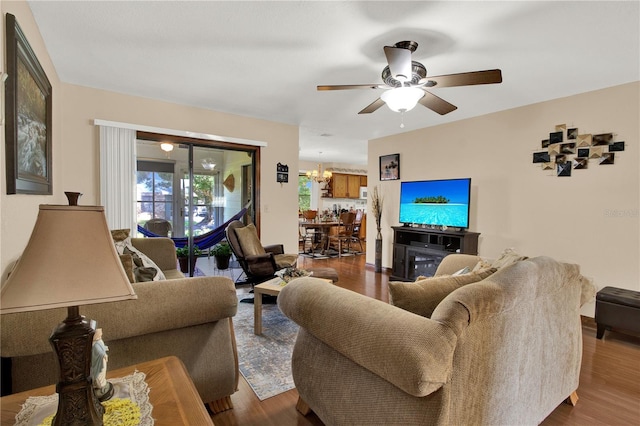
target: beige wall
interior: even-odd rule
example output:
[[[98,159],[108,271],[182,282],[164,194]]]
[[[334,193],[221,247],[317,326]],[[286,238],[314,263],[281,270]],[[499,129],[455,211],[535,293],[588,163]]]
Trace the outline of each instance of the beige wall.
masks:
[[[261,149],[261,211],[262,239],[265,244],[283,243],[288,252],[297,252],[297,187],[295,179],[284,185],[276,182],[276,163],[289,164],[290,170],[298,170],[298,127],[162,102],[61,83],[55,73],[28,6],[21,2],[2,2],[2,12],[12,12],[17,18],[52,83],[54,104],[53,117],[53,196],[6,195],[4,177],[0,196],[1,242],[0,262],[4,280],[8,268],[24,249],[34,224],[39,204],[67,204],[63,192],[70,190],[82,192],[81,204],[99,204],[99,136],[92,120],[99,119],[179,130],[183,130],[266,142],[268,146]]]
[[[593,279],[597,287],[612,286],[640,290],[639,263],[640,254],[639,201],[639,149],[640,83],[636,82],[603,90],[596,91],[370,141],[369,146],[369,189],[378,183],[384,196],[383,231],[384,244],[383,267],[390,267],[392,258],[392,226],[398,225],[400,181],[380,182],[376,175],[378,156],[399,152],[403,181],[415,180],[472,177],[472,189],[470,230],[480,232],[479,252],[483,256],[496,258],[507,246],[529,256],[548,255],[560,260],[580,264],[583,275]],[[556,177],[555,173],[541,170],[540,164],[532,164],[532,155],[558,124],[565,124],[584,133],[614,132],[617,141],[626,141],[625,151],[616,153],[615,165],[604,166],[591,159],[587,170],[573,170],[571,177]],[[375,225],[368,228],[367,262],[374,263]],[[415,110],[410,113],[428,116],[428,111]],[[585,309],[593,314],[593,304]]]
[[[54,196],[26,195],[6,195],[6,189],[5,129],[3,125],[0,131],[1,146],[0,153],[0,182],[0,270],[3,280],[6,276],[8,265],[12,263],[23,250],[30,235],[38,212],[38,205],[43,204],[60,204],[66,199],[61,188],[62,183],[60,174],[55,171],[64,168],[62,153],[57,149],[62,139],[62,126],[55,124],[61,120],[61,100],[59,93],[60,81],[52,64],[30,10],[26,2],[13,2],[1,1],[0,6],[2,12],[0,33],[2,37],[0,48],[2,52],[2,70],[5,71],[5,35],[6,13],[13,14],[29,42],[48,78],[52,86],[53,118],[54,123],[52,131],[53,154],[52,159]]]

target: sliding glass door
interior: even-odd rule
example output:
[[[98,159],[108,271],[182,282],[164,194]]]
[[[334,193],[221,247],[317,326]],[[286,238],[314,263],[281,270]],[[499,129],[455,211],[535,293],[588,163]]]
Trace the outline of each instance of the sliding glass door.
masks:
[[[173,140],[162,148],[159,140],[143,139],[139,138],[137,144],[137,221],[140,231],[147,236],[171,236],[177,247],[185,246],[190,258],[183,272],[191,276],[207,273],[204,262],[200,262],[202,267],[198,268],[198,255],[203,256],[215,244],[224,238],[225,222],[237,217],[246,220],[252,218],[255,182],[255,148],[245,148],[218,146],[214,143],[200,144],[195,141]],[[243,214],[243,208],[248,208],[247,213]]]

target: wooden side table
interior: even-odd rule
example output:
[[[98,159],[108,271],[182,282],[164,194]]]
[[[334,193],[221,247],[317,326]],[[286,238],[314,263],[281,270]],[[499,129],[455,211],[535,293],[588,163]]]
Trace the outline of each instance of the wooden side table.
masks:
[[[193,383],[182,362],[176,356],[171,356],[122,368],[107,373],[108,378],[127,376],[137,370],[146,374],[146,382],[150,390],[149,395],[149,401],[153,407],[152,414],[156,425],[185,425],[214,425]],[[17,415],[26,399],[31,396],[45,396],[55,393],[55,385],[35,389],[6,396],[0,399],[1,414],[0,419],[2,425],[13,425]]]
[[[265,294],[273,296],[278,296],[283,287],[281,284],[283,279],[276,277],[265,282],[254,286],[254,334],[258,335],[262,335],[262,295]],[[319,278],[326,281],[329,283],[333,283],[333,279],[323,278]]]

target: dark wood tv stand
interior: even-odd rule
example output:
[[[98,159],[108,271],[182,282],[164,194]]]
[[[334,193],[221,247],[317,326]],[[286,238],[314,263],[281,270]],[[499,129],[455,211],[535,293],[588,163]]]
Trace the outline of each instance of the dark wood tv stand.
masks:
[[[390,280],[413,281],[419,276],[433,276],[438,266],[444,257],[452,253],[477,254],[479,233],[466,231],[456,231],[404,226],[396,226],[392,228],[394,232],[392,273]]]

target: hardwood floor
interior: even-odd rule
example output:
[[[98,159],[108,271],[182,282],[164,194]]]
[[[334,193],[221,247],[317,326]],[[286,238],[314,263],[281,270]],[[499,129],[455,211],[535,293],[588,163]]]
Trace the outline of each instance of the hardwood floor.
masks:
[[[595,339],[595,323],[587,319],[583,325],[583,361],[578,392],[579,400],[575,408],[565,403],[557,407],[542,424],[546,426],[559,425],[640,425],[640,336],[631,336],[607,331],[603,340]],[[314,413],[304,417],[295,410],[298,395],[295,389],[260,402],[245,380],[241,376],[239,390],[231,397],[235,408],[211,417],[216,425],[249,425],[298,426],[323,424]],[[340,279],[337,285],[380,300],[388,301],[388,273],[375,274],[372,265],[365,265],[365,255],[332,259],[315,259],[301,258],[298,266],[303,268],[320,267],[334,267],[338,272]]]

